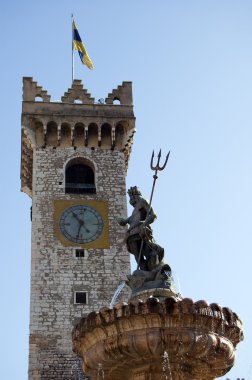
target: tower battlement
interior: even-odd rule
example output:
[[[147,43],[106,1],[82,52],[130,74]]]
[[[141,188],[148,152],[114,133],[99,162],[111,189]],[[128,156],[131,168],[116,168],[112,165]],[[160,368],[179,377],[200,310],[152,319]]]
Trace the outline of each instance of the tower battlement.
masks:
[[[22,130],[22,151],[21,174],[21,190],[30,195],[32,194],[32,182],[33,148],[39,148],[44,149],[48,147],[53,147],[54,149],[69,148],[77,149],[83,147],[90,149],[103,149],[118,150],[124,153],[126,168],[130,157],[131,147],[135,130],[135,120],[132,101],[132,82],[124,82],[110,93],[108,95],[105,100],[95,101],[83,86],[81,80],[74,80],[72,85],[61,98],[61,102],[53,102],[50,95],[30,77],[23,77]]]

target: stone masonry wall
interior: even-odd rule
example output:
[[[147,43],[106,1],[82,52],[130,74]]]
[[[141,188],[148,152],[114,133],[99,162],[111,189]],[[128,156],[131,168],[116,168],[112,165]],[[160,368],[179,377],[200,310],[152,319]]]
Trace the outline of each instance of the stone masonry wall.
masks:
[[[126,216],[125,161],[124,155],[121,151],[112,150],[81,148],[58,148],[49,147],[33,149],[33,172],[32,197],[33,201],[32,224],[32,259],[31,282],[30,337],[29,380],[46,379],[50,380],[67,379],[85,379],[81,374],[79,359],[72,353],[71,331],[76,321],[81,317],[94,310],[98,310],[104,306],[108,306],[115,291],[125,274],[130,272],[129,254],[124,243],[124,227],[119,226],[116,219],[121,216]],[[93,199],[108,201],[109,209],[109,229],[110,249],[91,249],[85,250],[85,258],[75,258],[75,247],[64,247],[54,235],[54,202],[58,199],[81,199]],[[76,157],[84,157],[92,161],[95,167],[96,189],[96,194],[65,194],[64,183],[64,168],[68,160]],[[88,305],[74,305],[74,294],[76,290],[88,291]]]

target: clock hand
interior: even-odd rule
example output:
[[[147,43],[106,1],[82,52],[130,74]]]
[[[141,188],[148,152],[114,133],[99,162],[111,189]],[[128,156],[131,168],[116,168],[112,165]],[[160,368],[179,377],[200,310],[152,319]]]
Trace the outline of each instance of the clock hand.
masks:
[[[81,227],[82,227],[81,223],[79,226],[78,232],[76,238],[77,239],[78,239]]]
[[[78,233],[77,237],[79,236],[80,228],[82,227],[87,231],[85,232],[90,233],[90,229],[89,231],[85,226],[85,222],[78,217],[77,214],[72,211],[72,214],[76,219],[79,223],[80,224]]]
[[[85,226],[84,222],[83,221],[83,225],[82,225],[84,229],[85,229],[87,233],[90,233],[90,229],[89,231]]]
[[[77,214],[72,211],[72,214],[77,221],[81,224],[84,223],[83,220],[80,219],[77,215]]]

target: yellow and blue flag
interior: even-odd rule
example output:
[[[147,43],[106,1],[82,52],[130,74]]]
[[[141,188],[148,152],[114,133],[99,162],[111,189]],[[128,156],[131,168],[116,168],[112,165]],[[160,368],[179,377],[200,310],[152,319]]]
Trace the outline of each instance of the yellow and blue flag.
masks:
[[[83,44],[81,39],[76,25],[74,21],[73,22],[73,50],[77,50],[78,52],[82,63],[88,67],[89,69],[93,69],[93,64]]]

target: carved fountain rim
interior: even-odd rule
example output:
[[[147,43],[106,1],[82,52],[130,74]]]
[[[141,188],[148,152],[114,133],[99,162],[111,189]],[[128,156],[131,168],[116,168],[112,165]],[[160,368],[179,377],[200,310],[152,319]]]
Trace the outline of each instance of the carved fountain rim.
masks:
[[[73,348],[74,352],[79,353],[78,347],[80,338],[96,328],[101,328],[114,323],[123,318],[129,318],[135,316],[146,316],[150,314],[154,314],[168,318],[176,318],[180,315],[195,317],[187,322],[189,328],[197,324],[197,318],[204,318],[216,320],[221,322],[225,328],[226,332],[223,336],[226,336],[232,343],[235,347],[243,338],[242,323],[237,314],[227,307],[222,307],[216,303],[211,303],[210,305],[204,300],[200,300],[195,302],[190,298],[179,299],[175,297],[166,297],[161,301],[155,297],[150,297],[144,300],[138,299],[131,300],[127,303],[118,303],[112,308],[105,307],[96,312],[95,311],[90,313],[85,317],[81,318],[73,330],[72,336],[73,340]]]

